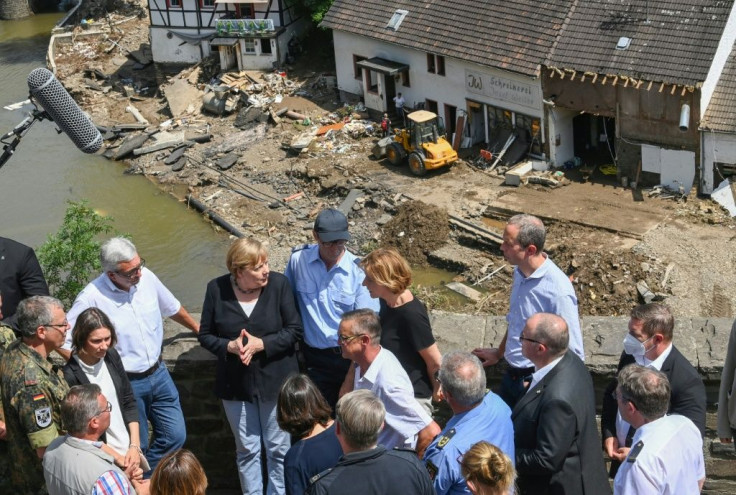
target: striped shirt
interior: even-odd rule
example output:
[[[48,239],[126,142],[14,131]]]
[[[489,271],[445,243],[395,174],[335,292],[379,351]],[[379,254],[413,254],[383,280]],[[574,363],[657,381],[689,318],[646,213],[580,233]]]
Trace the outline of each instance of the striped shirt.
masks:
[[[91,495],[131,495],[135,493],[132,489],[130,484],[124,475],[112,470],[111,470],[104,473],[98,478]]]

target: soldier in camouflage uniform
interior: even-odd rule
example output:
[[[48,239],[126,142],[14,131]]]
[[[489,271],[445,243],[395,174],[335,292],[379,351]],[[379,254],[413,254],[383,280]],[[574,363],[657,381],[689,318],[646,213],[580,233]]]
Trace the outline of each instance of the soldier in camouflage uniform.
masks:
[[[33,495],[46,493],[41,460],[48,444],[61,433],[60,414],[60,404],[69,388],[60,369],[48,361],[49,354],[63,344],[69,327],[62,304],[56,299],[46,296],[33,296],[20,302],[16,315],[21,337],[7,348],[0,361],[0,373],[2,393],[2,402],[5,414],[9,455],[13,461],[11,477],[12,489],[10,493],[22,495]]]
[[[10,468],[8,449],[6,434],[5,419],[2,406],[1,398],[0,400],[0,493],[11,493],[10,474]],[[1,360],[4,350],[17,338],[11,327],[3,325],[0,321],[0,358]],[[0,293],[0,320],[3,320],[2,307],[2,298]],[[2,390],[0,386],[0,398]]]

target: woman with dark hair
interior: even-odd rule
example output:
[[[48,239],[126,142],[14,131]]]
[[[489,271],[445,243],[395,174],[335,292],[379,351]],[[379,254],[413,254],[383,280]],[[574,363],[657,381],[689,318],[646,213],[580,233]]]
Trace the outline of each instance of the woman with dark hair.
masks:
[[[155,469],[150,482],[150,495],[205,495],[208,484],[205,473],[200,463],[190,451],[185,449],[179,449],[164,456]]]
[[[284,495],[283,459],[290,446],[289,435],[278,427],[276,416],[278,392],[285,379],[290,375],[298,372],[295,344],[302,336],[302,325],[290,285],[284,275],[269,270],[267,247],[257,240],[241,238],[233,242],[226,256],[228,273],[212,280],[208,283],[202,310],[199,338],[199,343],[217,357],[215,384],[215,394],[221,400],[236,443],[236,458],[243,495],[263,495],[265,482],[261,465],[262,442],[265,448],[267,483],[266,495]]]
[[[277,420],[281,429],[291,434],[293,444],[285,456],[284,464],[286,495],[303,495],[309,484],[310,478],[328,468],[335,466],[343,453],[335,432],[334,422],[331,418],[331,409],[315,384],[305,374],[293,375],[286,380],[281,388],[278,399]]]
[[[107,315],[95,306],[83,311],[78,317],[72,332],[72,356],[63,369],[65,378],[70,386],[91,383],[99,385],[104,395],[113,406],[110,419],[110,425],[102,439],[110,447],[125,458],[124,465],[126,469],[132,465],[135,469],[141,464],[141,454],[139,442],[139,416],[135,398],[120,357],[114,347],[117,340],[114,326]]]

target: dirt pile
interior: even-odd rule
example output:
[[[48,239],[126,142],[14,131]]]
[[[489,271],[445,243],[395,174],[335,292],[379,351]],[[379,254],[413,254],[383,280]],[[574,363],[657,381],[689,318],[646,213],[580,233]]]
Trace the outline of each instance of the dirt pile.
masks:
[[[427,266],[427,255],[431,252],[447,242],[450,234],[447,211],[420,201],[407,201],[399,206],[396,215],[383,227],[383,244],[390,247],[394,247],[414,266]]]

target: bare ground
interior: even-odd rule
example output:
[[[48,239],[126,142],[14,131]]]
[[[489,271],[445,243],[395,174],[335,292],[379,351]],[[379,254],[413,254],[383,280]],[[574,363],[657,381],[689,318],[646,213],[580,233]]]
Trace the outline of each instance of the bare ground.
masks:
[[[549,227],[547,252],[572,279],[583,315],[624,315],[641,300],[636,283],[644,281],[651,291],[671,305],[678,316],[731,316],[735,301],[734,222],[715,202],[692,195],[678,200],[653,197],[615,185],[612,179],[595,172],[584,182],[571,173],[569,185],[553,189],[542,186],[506,187],[501,176],[486,173],[470,164],[478,152],[464,152],[466,160],[422,178],[413,177],[406,167],[394,167],[370,156],[375,139],[360,116],[344,108],[322,76],[330,73],[329,43],[313,44],[293,67],[285,67],[288,82],[274,83],[273,75],[249,74],[266,89],[256,94],[265,97],[283,96],[281,103],[270,103],[273,110],[285,107],[309,117],[309,123],[284,118],[277,124],[270,120],[235,128],[236,112],[222,117],[200,112],[200,101],[192,101],[191,111],[173,117],[162,89],[178,78],[201,90],[217,73],[217,63],[206,62],[170,77],[151,65],[140,65],[141,56],[150,58],[146,17],[117,24],[107,41],[90,41],[80,36],[57,54],[58,76],[96,123],[108,126],[136,121],[125,108],[133,103],[155,130],[164,122],[168,132],[212,133],[212,140],[187,149],[187,166],[177,172],[163,162],[169,149],[143,155],[125,162],[131,173],[143,173],[181,199],[189,192],[242,232],[269,241],[273,266],[282,269],[293,246],[309,241],[313,217],[322,206],[338,206],[352,188],[363,192],[351,209],[352,250],[362,254],[380,245],[396,245],[418,268],[430,259],[453,269],[467,285],[486,278],[478,287],[484,294],[478,303],[460,302],[433,288],[415,287],[431,306],[494,314],[506,313],[511,269],[505,266],[497,245],[448,222],[450,215],[499,234],[508,214],[519,211],[542,216]],[[356,123],[317,139],[301,154],[287,149],[295,136],[316,126],[343,121],[346,115]],[[221,171],[216,162],[234,152],[238,159],[231,168]],[[110,79],[94,81],[90,71],[96,69]],[[120,143],[120,138],[105,143],[112,152]],[[282,200],[299,192],[303,196],[287,202]],[[136,11],[112,15],[119,20]]]

